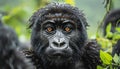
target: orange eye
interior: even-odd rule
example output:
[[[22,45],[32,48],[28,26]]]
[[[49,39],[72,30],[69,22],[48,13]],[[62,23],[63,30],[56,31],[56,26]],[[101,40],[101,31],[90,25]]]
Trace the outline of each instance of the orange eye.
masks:
[[[49,32],[53,31],[53,28],[52,27],[48,27],[47,30]]]
[[[71,29],[68,27],[66,27],[65,30],[66,32],[70,32]]]

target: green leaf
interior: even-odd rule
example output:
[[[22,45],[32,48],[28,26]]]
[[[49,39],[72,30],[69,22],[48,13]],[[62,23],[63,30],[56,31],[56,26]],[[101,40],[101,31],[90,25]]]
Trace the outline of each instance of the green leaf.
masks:
[[[120,32],[115,32],[113,35],[113,40],[117,41],[118,40],[120,39]]]
[[[113,56],[113,61],[116,63],[120,62],[119,61],[119,57],[116,53],[114,57]]]
[[[118,32],[120,32],[120,27],[116,27],[115,30]]]
[[[106,28],[106,32],[110,32],[111,28],[111,23],[109,23]]]
[[[106,28],[106,37],[108,38],[112,38],[113,37],[113,33],[111,31],[111,24],[110,22]]]
[[[97,68],[98,69],[105,69],[103,67],[98,65]]]
[[[104,64],[108,64],[107,65],[112,63],[112,56],[107,53],[102,51],[101,49],[100,51],[100,57]]]

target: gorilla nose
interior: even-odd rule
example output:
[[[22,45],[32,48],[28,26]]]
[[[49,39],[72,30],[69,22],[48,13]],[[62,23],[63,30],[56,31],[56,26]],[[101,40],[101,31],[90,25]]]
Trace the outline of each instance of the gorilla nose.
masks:
[[[53,45],[57,47],[61,47],[65,46],[66,43],[64,42],[60,42],[62,43],[54,41],[53,44]]]
[[[60,48],[64,49],[62,48],[67,48],[68,44],[65,40],[64,38],[59,38],[61,39],[54,39],[54,41],[52,43],[52,47],[55,48],[60,49]]]

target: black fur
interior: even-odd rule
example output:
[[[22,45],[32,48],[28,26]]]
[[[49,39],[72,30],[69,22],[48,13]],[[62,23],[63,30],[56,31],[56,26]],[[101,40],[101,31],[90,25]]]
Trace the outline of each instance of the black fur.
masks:
[[[86,42],[88,38],[87,37],[86,28],[88,25],[85,18],[83,13],[75,7],[73,7],[67,4],[63,4],[53,3],[51,4],[50,4],[44,8],[40,9],[36,12],[33,15],[30,19],[30,28],[32,29],[31,42],[32,46],[32,50],[31,51],[27,51],[24,53],[26,53],[28,58],[32,59],[33,62],[37,69],[96,69],[96,67],[100,62],[99,54],[99,50],[98,46],[95,41],[91,42]],[[50,57],[52,53],[51,52],[47,52],[50,54],[46,54],[46,50],[48,51],[47,49],[52,49],[51,47],[49,48],[50,44],[49,38],[47,38],[46,33],[42,32],[42,27],[43,23],[47,20],[49,20],[56,21],[55,25],[57,25],[57,22],[60,26],[62,23],[62,21],[67,20],[71,20],[75,26],[75,28],[73,28],[73,33],[65,35],[65,37],[69,37],[70,39],[65,41],[69,41],[69,45],[67,49],[69,48],[69,53],[63,54],[65,53],[62,53],[62,56],[64,54],[64,56],[69,58],[66,58],[61,57],[61,55],[57,54],[59,56],[55,56],[60,58],[58,59],[54,58],[54,59],[49,58],[49,55]],[[52,51],[56,50],[53,46],[53,49]],[[66,49],[61,49],[64,50],[67,52]],[[59,50],[59,47],[56,48]],[[53,36],[55,35],[51,35],[51,37]],[[50,40],[52,41],[54,38]],[[71,36],[66,36],[69,35]],[[67,57],[69,56],[71,57]]]
[[[0,31],[3,31],[1,32],[0,32],[0,34],[4,34],[2,32],[4,32],[4,31],[8,33],[10,35],[9,38],[10,39],[15,43],[15,46],[19,46],[20,44],[19,39],[18,41],[18,37],[15,31],[10,27],[6,25],[4,25],[1,21],[0,24]]]
[[[27,58],[26,60],[26,58],[23,54],[22,52],[18,51],[17,52],[17,47],[19,47],[15,45],[17,45],[17,40],[18,40],[14,31],[12,30],[14,29],[12,29],[7,26],[1,25],[0,28],[0,69],[33,69],[32,65],[33,66],[29,61]]]

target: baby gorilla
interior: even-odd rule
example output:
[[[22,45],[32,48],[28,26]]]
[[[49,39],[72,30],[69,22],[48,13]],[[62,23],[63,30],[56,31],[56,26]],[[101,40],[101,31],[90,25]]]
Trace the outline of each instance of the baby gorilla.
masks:
[[[96,69],[96,67],[100,62],[99,53],[99,49],[97,43],[93,41],[94,42],[87,42],[87,37],[86,28],[88,25],[85,18],[84,19],[84,14],[75,7],[73,7],[67,4],[51,3],[53,4],[50,4],[44,8],[41,9],[34,13],[32,17],[30,19],[30,28],[32,29],[31,42],[32,46],[32,50],[31,51],[27,51],[24,53],[26,53],[28,58],[32,59],[32,61],[36,67],[38,69]]]
[[[16,33],[12,30],[14,29],[9,28],[11,27],[6,26],[1,23],[0,24],[0,69],[33,69],[31,62],[30,64],[27,58],[26,60],[26,58],[23,54],[16,50],[17,41],[15,40],[17,40]]]

